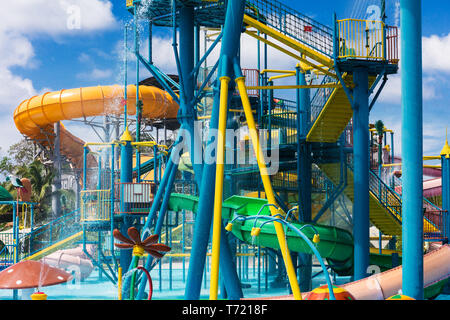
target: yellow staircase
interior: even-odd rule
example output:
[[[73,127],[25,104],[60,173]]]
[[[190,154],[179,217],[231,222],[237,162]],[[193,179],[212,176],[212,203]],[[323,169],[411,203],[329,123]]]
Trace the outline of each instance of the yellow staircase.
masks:
[[[372,192],[370,192],[369,203],[370,221],[375,226],[385,235],[400,236],[402,231],[401,222],[393,217],[389,209],[383,206]],[[330,164],[319,164],[320,168],[334,184],[338,185],[340,181],[340,163],[332,163]],[[347,186],[343,192],[353,203],[354,197],[353,172],[349,169],[347,169]]]
[[[334,89],[323,108],[314,122],[307,136],[307,142],[317,142],[334,143],[338,140],[340,136],[352,117],[353,113],[350,103],[343,87],[341,86]],[[353,76],[345,74],[343,77],[344,81],[351,84],[353,81]],[[373,76],[369,78],[369,87],[373,84],[376,78]]]

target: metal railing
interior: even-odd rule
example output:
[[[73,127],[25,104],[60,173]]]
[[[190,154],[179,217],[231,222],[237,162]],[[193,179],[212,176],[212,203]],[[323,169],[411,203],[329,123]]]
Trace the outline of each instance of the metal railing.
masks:
[[[34,229],[29,233],[19,235],[18,248],[19,260],[22,260],[67,238],[74,235],[82,230],[80,218],[80,210],[77,209],[46,224]]]
[[[106,221],[110,221],[111,215],[111,190],[85,190],[81,191],[81,221],[83,222]]]
[[[259,85],[259,70],[255,69],[242,69],[243,74],[246,80],[246,87],[254,87]],[[213,69],[213,67],[201,67],[197,79],[197,85],[199,88],[208,77],[210,73]],[[205,86],[205,90],[211,90],[212,87],[217,78],[218,73],[217,69],[214,69],[214,72],[209,79]],[[250,89],[252,90],[247,90],[247,94],[251,97],[259,97],[259,90],[255,89]],[[238,91],[233,94],[238,95]]]
[[[0,233],[0,271],[8,267],[14,263],[14,251],[16,246],[15,243],[14,237],[14,233],[10,232],[11,233]]]
[[[401,196],[396,191],[391,188],[375,173],[371,170],[369,170],[369,190],[377,199],[381,205],[386,208],[388,213],[397,221],[401,224],[402,220],[402,203]],[[435,240],[437,241],[446,239],[448,236],[446,228],[446,221],[448,213],[447,213],[435,205],[425,198],[423,198],[424,218],[424,238],[426,241]],[[349,169],[353,171],[352,165],[349,165]]]
[[[325,55],[333,57],[333,32],[332,28],[322,24],[276,0],[247,0],[246,10],[245,13],[258,21],[267,25],[285,35],[292,38]]]
[[[398,32],[398,28],[394,26],[388,26],[386,29],[386,37],[387,55],[387,59],[390,63],[394,64],[398,64],[399,63],[399,59]]]
[[[448,230],[446,230],[448,215],[448,211],[442,210],[429,210],[425,208],[424,211],[424,217],[429,223],[424,223],[424,241],[442,241],[448,239]]]
[[[353,19],[337,20],[337,32],[339,43],[338,58],[345,58],[375,60],[386,60],[385,52],[385,24],[381,21]],[[396,39],[392,38],[393,42]]]
[[[329,88],[319,88],[315,93],[312,100],[311,101],[311,124],[314,124],[330,97],[334,90],[338,90],[337,89]],[[329,76],[325,76],[322,80],[321,85],[322,85],[335,82],[335,79]]]
[[[115,206],[115,214],[148,214],[152,204],[156,188],[153,182],[144,181],[140,183],[116,183],[116,187],[115,189],[116,193],[115,200],[119,204]]]
[[[278,144],[293,144],[297,143],[297,112],[291,111],[286,111],[277,110],[271,115],[266,115],[262,117],[263,128],[270,131],[270,138],[272,142],[274,139],[278,139]]]

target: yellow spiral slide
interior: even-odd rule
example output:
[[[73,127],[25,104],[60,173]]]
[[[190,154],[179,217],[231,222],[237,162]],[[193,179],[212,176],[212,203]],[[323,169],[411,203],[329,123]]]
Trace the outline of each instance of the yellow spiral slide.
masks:
[[[96,116],[107,115],[121,115],[124,111],[124,87],[117,85],[107,86],[87,87],[49,92],[23,101],[16,109],[14,113],[14,122],[19,131],[30,139],[40,143],[45,146],[53,146],[54,134],[54,128],[53,124],[63,120],[80,119]],[[139,99],[143,102],[142,117],[150,119],[172,119],[176,118],[179,106],[168,93],[158,88],[149,86],[139,86]],[[85,142],[76,137],[61,125],[60,136],[60,151],[75,167],[82,168],[83,158],[83,147]],[[136,86],[130,84],[127,88],[127,115],[136,115]]]

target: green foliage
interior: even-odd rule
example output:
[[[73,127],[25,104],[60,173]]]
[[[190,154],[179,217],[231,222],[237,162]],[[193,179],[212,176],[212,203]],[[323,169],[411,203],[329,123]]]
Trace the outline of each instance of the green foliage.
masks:
[[[27,140],[23,139],[23,140],[15,144],[11,145],[8,151],[10,158],[10,162],[16,165],[21,166],[25,166],[31,164],[36,158],[37,153],[35,145],[31,142]]]
[[[384,123],[380,120],[379,120],[375,122],[374,127],[375,125],[375,131],[376,129],[379,139],[380,137],[382,138],[384,134]]]

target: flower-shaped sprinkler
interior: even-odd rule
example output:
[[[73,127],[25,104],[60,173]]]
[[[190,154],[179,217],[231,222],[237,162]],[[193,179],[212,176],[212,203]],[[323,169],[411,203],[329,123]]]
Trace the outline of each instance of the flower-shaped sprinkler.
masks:
[[[144,271],[149,281],[149,300],[151,299],[152,291],[152,282],[148,271],[142,267],[138,267],[140,257],[144,256],[145,252],[157,259],[160,259],[168,252],[172,249],[170,247],[161,243],[156,243],[160,236],[156,234],[152,235],[141,241],[140,232],[134,227],[130,227],[127,231],[129,238],[125,237],[117,228],[113,232],[113,237],[123,243],[114,243],[114,245],[120,249],[133,249],[132,255],[136,258],[131,269],[129,270],[135,270],[139,269]],[[135,273],[132,274],[130,289],[130,299],[134,301],[134,293]]]

